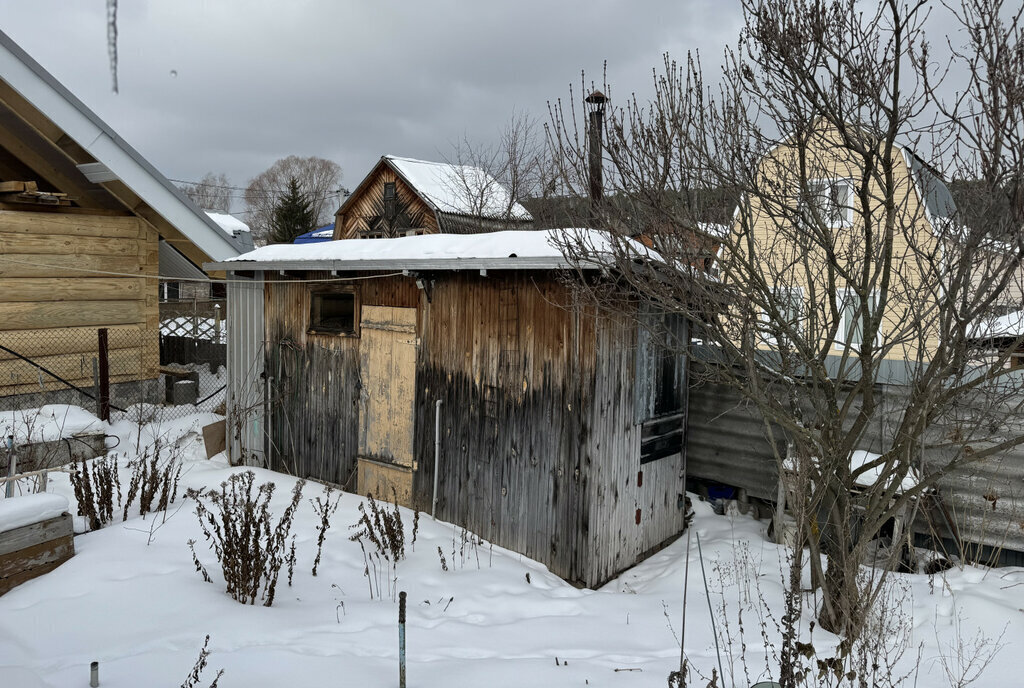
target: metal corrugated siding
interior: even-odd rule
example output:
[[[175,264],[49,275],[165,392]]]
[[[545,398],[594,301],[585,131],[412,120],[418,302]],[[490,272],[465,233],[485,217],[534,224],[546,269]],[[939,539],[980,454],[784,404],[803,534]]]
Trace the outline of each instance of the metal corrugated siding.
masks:
[[[228,309],[227,328],[227,363],[228,387],[226,412],[228,421],[227,446],[232,463],[243,462],[262,466],[265,460],[264,443],[265,416],[263,379],[265,360],[264,327],[264,286],[262,273],[249,284],[233,273],[229,273],[227,288]]]
[[[743,488],[752,496],[775,501],[777,486],[776,463],[766,436],[762,417],[755,409],[742,403],[739,392],[725,385],[701,382],[691,386],[688,437],[688,476]],[[965,541],[1004,551],[1000,556],[993,556],[993,563],[1012,563],[1021,559],[1013,553],[1024,552],[1024,445],[993,457],[969,463],[963,468],[939,481],[940,495]],[[995,429],[985,427],[991,415],[983,408],[966,403],[957,412],[958,419],[940,419],[929,430],[925,448],[925,460],[939,466],[949,458],[938,449],[929,450],[927,442],[947,442],[954,433],[967,437],[977,429],[986,435],[986,441],[998,440],[1024,432],[1020,426],[1024,421],[1011,415],[1011,422]],[[896,431],[905,392],[901,386],[883,386],[879,422],[865,438],[866,449],[880,453],[887,445],[885,438]],[[927,534],[931,531],[927,517],[922,513],[915,524],[916,532]],[[940,536],[948,535],[942,522],[935,524]],[[984,441],[967,442],[980,449]],[[1005,407],[996,412],[997,416],[1007,411]]]
[[[774,500],[777,492],[776,460],[766,437],[762,417],[755,409],[743,403],[737,391],[724,385],[698,381],[690,387],[687,445],[687,477],[713,481],[745,489],[750,496]]]

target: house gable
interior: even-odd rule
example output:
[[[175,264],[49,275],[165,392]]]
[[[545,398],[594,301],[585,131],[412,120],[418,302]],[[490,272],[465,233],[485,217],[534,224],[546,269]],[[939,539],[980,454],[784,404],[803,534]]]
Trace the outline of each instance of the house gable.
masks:
[[[429,234],[438,232],[437,214],[406,181],[402,179],[388,162],[386,158],[382,158],[346,201],[336,215],[334,239],[385,238],[415,234]],[[388,198],[390,184],[394,190],[394,199]]]

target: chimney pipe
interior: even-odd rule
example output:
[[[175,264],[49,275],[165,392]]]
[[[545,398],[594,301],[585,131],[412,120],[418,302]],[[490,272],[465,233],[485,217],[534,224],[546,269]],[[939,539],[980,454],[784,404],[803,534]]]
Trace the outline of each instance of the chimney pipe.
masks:
[[[588,116],[588,165],[592,223],[597,226],[599,217],[598,209],[603,199],[603,161],[602,157],[603,141],[603,121],[607,97],[599,91],[595,90],[584,101],[591,107]]]

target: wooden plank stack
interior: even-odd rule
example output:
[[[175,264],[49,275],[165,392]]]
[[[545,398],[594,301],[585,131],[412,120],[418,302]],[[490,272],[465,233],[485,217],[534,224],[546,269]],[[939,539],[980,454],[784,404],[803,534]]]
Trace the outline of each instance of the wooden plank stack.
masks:
[[[5,181],[0,183],[0,203],[23,203],[39,205],[60,206],[71,206],[71,199],[66,193],[45,191],[40,191],[36,182],[32,181]]]

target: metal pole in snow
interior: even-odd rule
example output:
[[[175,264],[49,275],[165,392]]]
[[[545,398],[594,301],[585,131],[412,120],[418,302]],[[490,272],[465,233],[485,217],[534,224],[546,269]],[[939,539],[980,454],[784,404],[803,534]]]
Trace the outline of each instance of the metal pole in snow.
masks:
[[[405,636],[406,614],[406,592],[403,591],[399,593],[399,660],[400,664],[399,671],[399,688],[406,688],[406,640]]]
[[[16,457],[13,452],[14,436],[10,434],[7,438],[7,452],[8,470],[7,468],[8,478],[12,478],[16,473]],[[7,498],[12,498],[13,496],[14,481],[9,479],[6,483],[6,489],[5,494]]]
[[[440,417],[442,400],[437,398],[435,406],[435,446],[432,507],[431,512],[431,516],[436,519],[436,511],[438,487],[439,475],[440,434]]]
[[[715,621],[706,576],[699,535],[697,532],[696,539],[701,569],[709,611],[715,643],[716,655],[718,660],[720,679],[724,686],[724,672],[722,668],[721,656],[719,648],[719,643]]]
[[[99,665],[98,661],[93,661],[90,665],[90,684],[89,684],[91,688],[96,688],[100,685],[99,680]]]
[[[692,540],[691,534],[692,522],[687,528],[686,556],[684,567],[684,579],[681,630],[680,635],[680,643],[681,647],[680,654],[679,676],[680,686],[685,686],[685,637],[688,582],[688,576],[690,553],[690,544]],[[684,513],[685,511],[685,501],[686,497],[684,491]]]

